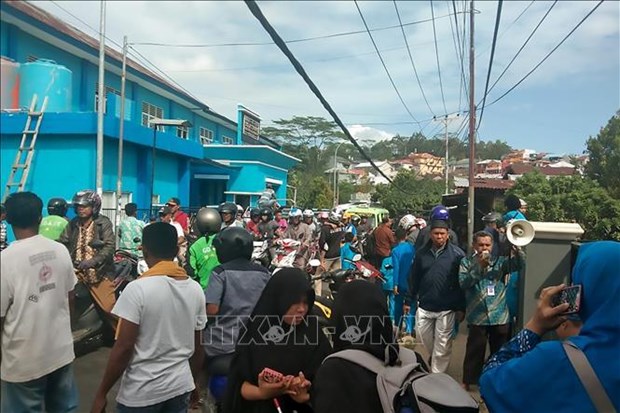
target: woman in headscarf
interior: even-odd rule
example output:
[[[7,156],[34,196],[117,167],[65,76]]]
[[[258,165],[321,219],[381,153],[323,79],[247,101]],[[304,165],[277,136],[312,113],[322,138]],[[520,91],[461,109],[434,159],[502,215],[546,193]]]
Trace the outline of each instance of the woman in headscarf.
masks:
[[[480,380],[481,394],[491,412],[597,412],[595,407],[570,362],[560,341],[541,341],[541,336],[555,328],[567,318],[560,313],[566,311],[567,304],[550,307],[551,296],[559,291],[562,286],[548,287],[542,291],[538,310],[522,331],[489,360]],[[617,412],[620,408],[620,242],[603,241],[581,245],[572,276],[573,284],[582,286],[580,310],[578,314],[584,324],[579,334],[567,340],[583,351]]]
[[[339,291],[334,305],[332,318],[335,329],[334,340],[334,351],[357,349],[367,352],[389,365],[395,365],[399,355],[399,348],[394,339],[393,325],[388,310],[386,299],[380,288],[364,280],[356,280],[344,285]],[[312,393],[314,412],[319,413],[374,413],[383,411],[377,391],[376,374],[354,363],[336,358],[329,358],[321,365],[314,380]]]
[[[285,268],[272,276],[257,303],[244,333],[238,341],[235,355],[232,362],[224,404],[224,412],[229,413],[258,413],[278,411],[276,405],[280,406],[282,413],[292,412],[305,413],[312,412],[309,402],[309,391],[317,370],[323,360],[332,350],[315,317],[306,317],[314,302],[315,295],[306,274],[302,270],[294,268]],[[273,369],[286,377],[278,383],[267,383],[263,374],[265,368]]]

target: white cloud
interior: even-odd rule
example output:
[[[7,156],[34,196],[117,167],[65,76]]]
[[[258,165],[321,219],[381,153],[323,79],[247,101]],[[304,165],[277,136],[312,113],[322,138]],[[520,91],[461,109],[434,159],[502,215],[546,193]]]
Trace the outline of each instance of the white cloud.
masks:
[[[360,125],[352,125],[347,127],[353,137],[357,140],[362,141],[370,141],[374,143],[384,140],[388,140],[395,136],[396,134],[385,131],[366,126]]]

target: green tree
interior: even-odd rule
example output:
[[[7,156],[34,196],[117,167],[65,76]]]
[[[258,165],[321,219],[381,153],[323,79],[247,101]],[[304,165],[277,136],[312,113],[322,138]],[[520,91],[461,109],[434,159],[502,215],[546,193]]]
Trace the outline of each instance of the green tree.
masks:
[[[320,176],[314,177],[309,180],[298,181],[299,177],[297,175],[293,180],[293,182],[299,182],[297,186],[297,205],[302,208],[330,208],[333,204],[333,191],[329,182],[325,177]]]
[[[494,141],[482,141],[477,143],[476,148],[477,157],[480,159],[502,159],[500,158],[508,153],[514,149],[504,141],[496,140]]]
[[[620,164],[620,111],[617,111],[615,115],[609,120],[606,126],[602,128],[596,137],[590,137],[587,142],[587,152],[590,158],[585,168],[587,176],[596,181],[609,192],[612,197],[620,199],[620,173],[618,172]]]
[[[419,213],[430,210],[435,205],[441,202],[441,197],[444,191],[444,185],[442,181],[437,181],[430,179],[417,179],[414,173],[409,171],[401,171],[394,179],[392,184],[378,186],[372,200],[378,201],[393,214],[401,214],[406,212]]]
[[[350,202],[352,196],[357,190],[356,186],[352,183],[348,182],[340,182],[338,186],[338,199],[339,203],[346,203]]]
[[[588,240],[611,239],[620,241],[620,201],[611,197],[608,192],[595,181],[577,175],[548,179],[538,172],[531,172],[518,179],[515,185],[508,193],[512,193],[526,200],[528,204],[528,219],[535,221],[568,222],[578,222],[585,231],[582,238]]]

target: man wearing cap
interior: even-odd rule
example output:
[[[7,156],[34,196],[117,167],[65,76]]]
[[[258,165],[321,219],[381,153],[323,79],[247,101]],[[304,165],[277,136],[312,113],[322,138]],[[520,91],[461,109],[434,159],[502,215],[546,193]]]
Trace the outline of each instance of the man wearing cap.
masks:
[[[171,197],[165,205],[170,208],[172,213],[172,220],[180,225],[183,230],[184,236],[187,236],[189,232],[189,218],[187,214],[180,209],[180,199],[176,197]]]
[[[415,320],[417,335],[431,356],[431,372],[436,373],[445,373],[449,365],[452,348],[452,337],[456,319],[462,320],[465,308],[465,299],[459,284],[458,274],[460,261],[466,255],[460,248],[448,241],[449,235],[448,223],[443,220],[435,220],[431,222],[430,241],[416,253],[409,277],[409,289],[405,297],[404,313],[408,315],[413,300],[417,300],[418,304]]]

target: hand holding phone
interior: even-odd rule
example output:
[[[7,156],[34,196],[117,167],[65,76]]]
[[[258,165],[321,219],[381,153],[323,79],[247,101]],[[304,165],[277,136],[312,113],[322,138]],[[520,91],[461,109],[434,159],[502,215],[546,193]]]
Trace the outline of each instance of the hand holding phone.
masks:
[[[573,285],[571,286],[565,287],[557,293],[551,297],[551,307],[556,307],[561,304],[566,303],[569,305],[568,310],[561,314],[574,314],[578,312],[580,308],[581,294],[581,285]]]

